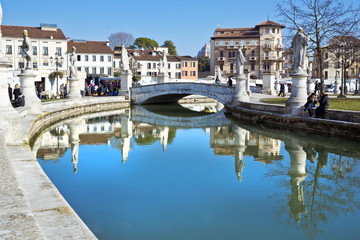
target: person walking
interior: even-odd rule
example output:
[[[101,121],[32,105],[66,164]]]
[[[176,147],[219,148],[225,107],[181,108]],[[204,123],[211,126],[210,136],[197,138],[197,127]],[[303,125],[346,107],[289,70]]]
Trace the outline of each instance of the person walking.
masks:
[[[12,101],[13,97],[13,94],[12,89],[10,85],[10,83],[8,83],[8,92],[10,101]]]
[[[220,85],[221,83],[218,76],[217,77],[216,75],[215,84]]]
[[[280,91],[278,95],[279,96],[281,96],[281,93],[283,98],[285,95],[285,87],[284,83],[281,83],[280,86]]]
[[[232,80],[229,76],[227,84],[230,88],[232,85]]]
[[[37,95],[39,99],[42,99],[42,94],[41,96],[42,90],[42,84],[40,84],[42,83],[38,84],[36,88],[37,92]]]
[[[320,105],[318,105],[320,106],[316,109],[315,114],[317,118],[322,117],[324,117],[325,114],[327,109],[328,109],[329,105],[328,98],[328,96],[324,90],[321,94],[321,96],[319,100]]]

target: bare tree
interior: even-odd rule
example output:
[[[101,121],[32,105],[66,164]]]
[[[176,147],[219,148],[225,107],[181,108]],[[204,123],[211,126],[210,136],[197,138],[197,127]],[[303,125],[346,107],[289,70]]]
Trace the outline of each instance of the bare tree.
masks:
[[[278,15],[283,17],[284,22],[290,30],[296,30],[300,27],[304,28],[304,32],[309,34],[310,42],[309,50],[317,60],[321,84],[321,92],[324,88],[323,63],[323,58],[324,50],[329,47],[330,38],[331,39],[336,36],[354,36],[359,27],[360,19],[360,7],[352,4],[346,6],[342,1],[334,0],[283,0],[277,4]]]
[[[134,38],[132,34],[124,32],[116,32],[118,33],[114,33],[109,36],[109,45],[113,51],[115,46],[121,46],[123,43],[125,47],[128,47],[133,44],[134,40]]]

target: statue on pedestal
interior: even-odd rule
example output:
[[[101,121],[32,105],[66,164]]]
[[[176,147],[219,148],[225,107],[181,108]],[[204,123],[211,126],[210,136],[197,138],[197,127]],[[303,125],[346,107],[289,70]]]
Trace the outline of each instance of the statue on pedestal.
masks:
[[[158,68],[159,74],[160,76],[160,74],[164,74],[165,73],[165,69],[164,64],[162,59],[160,59]]]
[[[215,74],[217,78],[221,79],[220,78],[222,74],[221,71],[222,70],[218,67],[216,67],[216,74]]]
[[[121,72],[124,73],[129,73],[130,69],[128,53],[124,45],[121,45]]]
[[[246,62],[246,60],[242,52],[242,50],[243,46],[241,44],[237,52],[236,59],[236,67],[237,77],[242,76],[244,76],[244,65]]]
[[[23,35],[23,42],[21,46],[20,46],[22,50],[22,54],[24,61],[24,68],[27,69],[31,69],[33,68],[32,64],[33,52],[32,44],[30,39],[28,36],[28,31],[26,30],[24,30]]]
[[[292,41],[292,47],[294,54],[294,60],[293,71],[296,72],[306,72],[307,70],[307,64],[306,66],[307,61],[306,50],[308,45],[309,39],[310,38],[303,33],[303,29],[300,27],[297,32]]]
[[[78,77],[76,65],[77,60],[76,57],[76,48],[74,45],[72,48],[72,52],[69,57],[70,73],[69,78],[73,78],[74,79]]]

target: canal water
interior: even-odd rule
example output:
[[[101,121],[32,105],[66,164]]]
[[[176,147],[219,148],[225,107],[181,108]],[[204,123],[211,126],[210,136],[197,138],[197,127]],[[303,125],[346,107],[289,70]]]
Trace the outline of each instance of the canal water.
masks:
[[[177,105],[161,106],[157,105],[88,115],[58,123],[43,133],[34,143],[33,150],[42,168],[61,193],[81,218],[99,239],[180,239],[337,239],[360,239],[360,156],[359,142],[328,138],[243,122],[228,118],[221,111],[217,113],[194,112]]]

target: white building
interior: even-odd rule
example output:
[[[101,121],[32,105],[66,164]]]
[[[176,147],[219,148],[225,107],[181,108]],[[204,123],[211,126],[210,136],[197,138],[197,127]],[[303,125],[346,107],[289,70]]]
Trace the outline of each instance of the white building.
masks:
[[[65,56],[67,48],[67,40],[61,29],[57,28],[57,24],[41,24],[40,27],[18,26],[14,26],[2,25],[1,28],[2,35],[1,46],[2,51],[11,64],[11,69],[14,77],[10,81],[13,87],[14,83],[18,83],[17,74],[22,67],[23,69],[24,62],[21,53],[21,47],[23,40],[23,34],[24,30],[28,30],[28,35],[31,40],[33,51],[33,67],[37,76],[37,82],[41,82],[45,88],[45,90],[51,90],[56,91],[56,84],[66,83],[67,71],[67,65]],[[57,81],[51,81],[48,75],[56,70],[55,61],[56,56],[59,60],[62,58],[64,59],[63,63],[58,63],[58,71],[62,71],[64,75],[64,78]]]
[[[109,46],[109,41],[97,41],[75,40],[68,41],[67,50],[69,54],[72,52],[72,47],[74,46],[76,47],[77,61],[78,71],[82,71],[86,73],[88,79],[90,78],[113,77],[114,72],[113,67],[114,56],[113,52]],[[69,60],[67,57],[67,63]]]

